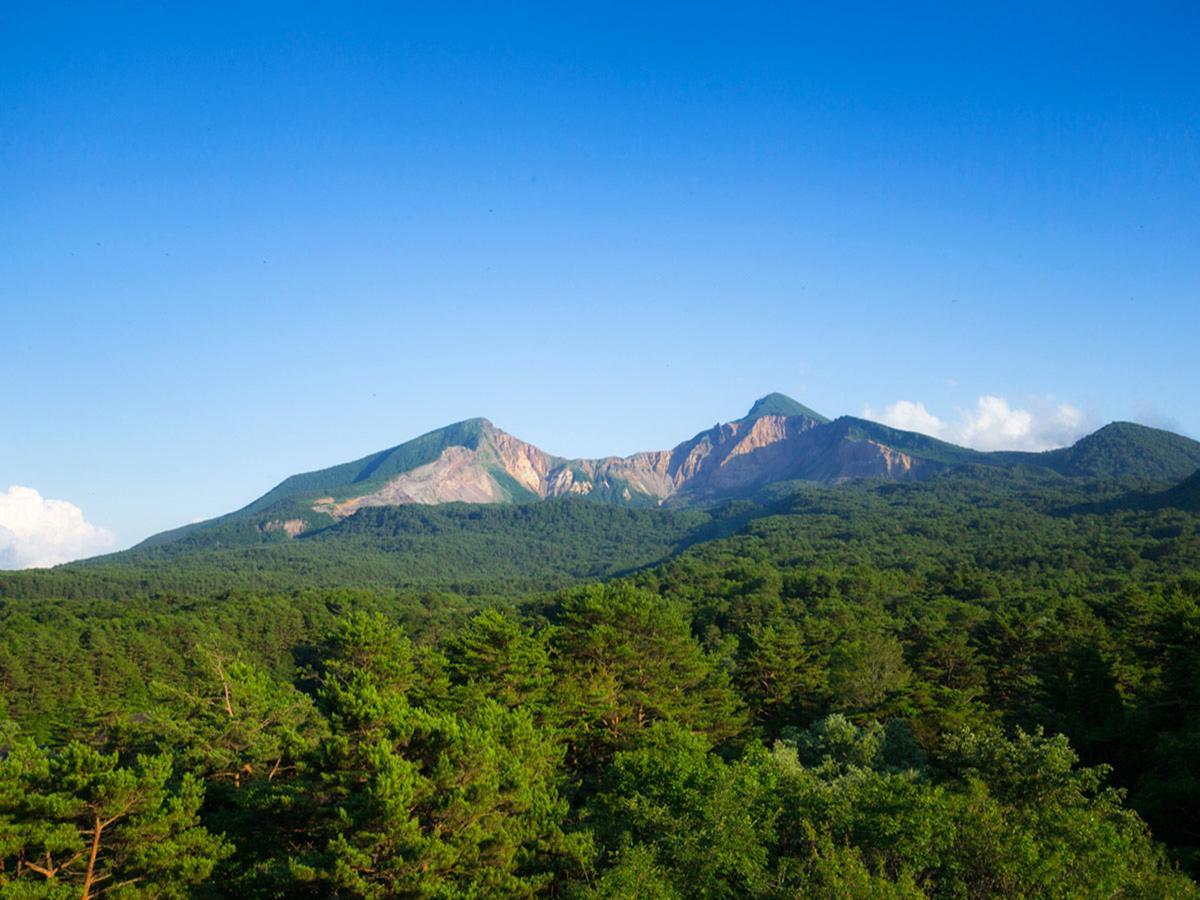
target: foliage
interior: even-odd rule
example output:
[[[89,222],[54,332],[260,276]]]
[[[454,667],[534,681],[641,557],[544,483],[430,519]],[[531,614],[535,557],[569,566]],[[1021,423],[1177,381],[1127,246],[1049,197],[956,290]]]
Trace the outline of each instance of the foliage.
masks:
[[[104,754],[74,741],[51,753],[25,738],[12,743],[0,764],[0,894],[5,896],[160,897],[188,897],[188,887],[204,882],[231,847],[197,823],[204,790],[198,780],[188,775],[175,779],[170,755],[140,756],[130,765],[121,765],[116,754]]]
[[[373,511],[339,533],[256,548],[145,557],[138,565],[76,567],[0,578],[0,714],[0,774],[0,896],[80,896],[96,817],[138,799],[101,831],[93,896],[449,896],[1194,897],[1200,825],[1200,517],[1186,507],[1126,502],[1154,486],[1141,481],[1078,482],[1044,471],[982,468],[913,485],[793,486],[703,513],[625,510],[573,502],[524,507]],[[561,560],[615,559],[621,545],[662,562],[601,583],[571,584]],[[435,573],[439,558],[452,580],[475,565],[474,594],[395,587],[394,572]]]

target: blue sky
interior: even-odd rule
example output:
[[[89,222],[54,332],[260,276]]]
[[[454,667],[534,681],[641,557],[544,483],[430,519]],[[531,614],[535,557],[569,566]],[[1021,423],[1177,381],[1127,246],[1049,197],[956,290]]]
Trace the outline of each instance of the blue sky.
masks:
[[[1110,419],[1134,419],[1199,436],[1200,226],[1200,14],[1194,4],[877,6],[705,4],[278,5],[8,4],[0,8],[0,326],[4,380],[0,481],[71,502],[122,547],[157,530],[239,507],[289,474],[361,456],[462,417],[481,415],[556,454],[595,455],[669,446],[779,389],[830,415],[868,413],[981,445],[1052,443]]]

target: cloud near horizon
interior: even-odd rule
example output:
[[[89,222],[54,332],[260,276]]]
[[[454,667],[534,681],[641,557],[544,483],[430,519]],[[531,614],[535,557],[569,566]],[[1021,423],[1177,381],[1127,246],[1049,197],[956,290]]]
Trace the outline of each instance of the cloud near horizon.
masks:
[[[984,451],[997,450],[1041,451],[1069,445],[1090,430],[1091,422],[1083,412],[1069,404],[1034,403],[1030,409],[1015,408],[1004,398],[992,395],[979,396],[974,409],[959,410],[957,422],[947,422],[928,410],[923,403],[902,399],[879,411],[868,405],[863,410],[864,417],[896,428],[923,433],[953,443]]]
[[[87,522],[81,509],[68,501],[44,498],[33,488],[13,485],[5,492],[0,492],[0,569],[15,569],[48,567],[105,552],[115,546],[116,540],[112,532]]]

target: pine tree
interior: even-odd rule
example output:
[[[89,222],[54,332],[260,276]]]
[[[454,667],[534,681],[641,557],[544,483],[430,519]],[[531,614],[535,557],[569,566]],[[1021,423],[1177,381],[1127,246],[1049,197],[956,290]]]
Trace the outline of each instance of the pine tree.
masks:
[[[187,897],[190,887],[204,882],[232,847],[199,825],[198,814],[204,794],[202,782],[190,775],[175,780],[170,755],[140,756],[132,765],[120,765],[116,754],[105,755],[76,742],[50,753],[25,738],[14,743],[0,764],[0,893],[63,893],[86,900],[106,893],[130,897]]]

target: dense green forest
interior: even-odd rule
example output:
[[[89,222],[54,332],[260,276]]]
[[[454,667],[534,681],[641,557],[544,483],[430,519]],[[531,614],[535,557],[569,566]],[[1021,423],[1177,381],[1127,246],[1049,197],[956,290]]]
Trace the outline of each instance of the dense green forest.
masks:
[[[0,897],[94,896],[1031,897],[1193,897],[1200,865],[1200,521],[1193,482],[1069,478],[1043,469],[978,467],[917,484],[783,485],[709,511],[624,510],[575,500],[523,506],[368,509],[320,533],[250,546],[152,547],[131,556],[0,578]]]
[[[157,592],[204,594],[233,589],[288,591],[349,586],[377,589],[428,588],[511,596],[525,592],[559,588],[585,580],[624,574],[669,557],[692,543],[733,531],[741,521],[722,512],[633,509],[573,500],[555,500],[523,505],[446,505],[369,508],[334,525],[290,539],[281,531],[248,543],[238,539],[255,524],[243,520],[162,546],[148,546],[47,572],[14,573],[0,582],[0,596],[119,597]]]

